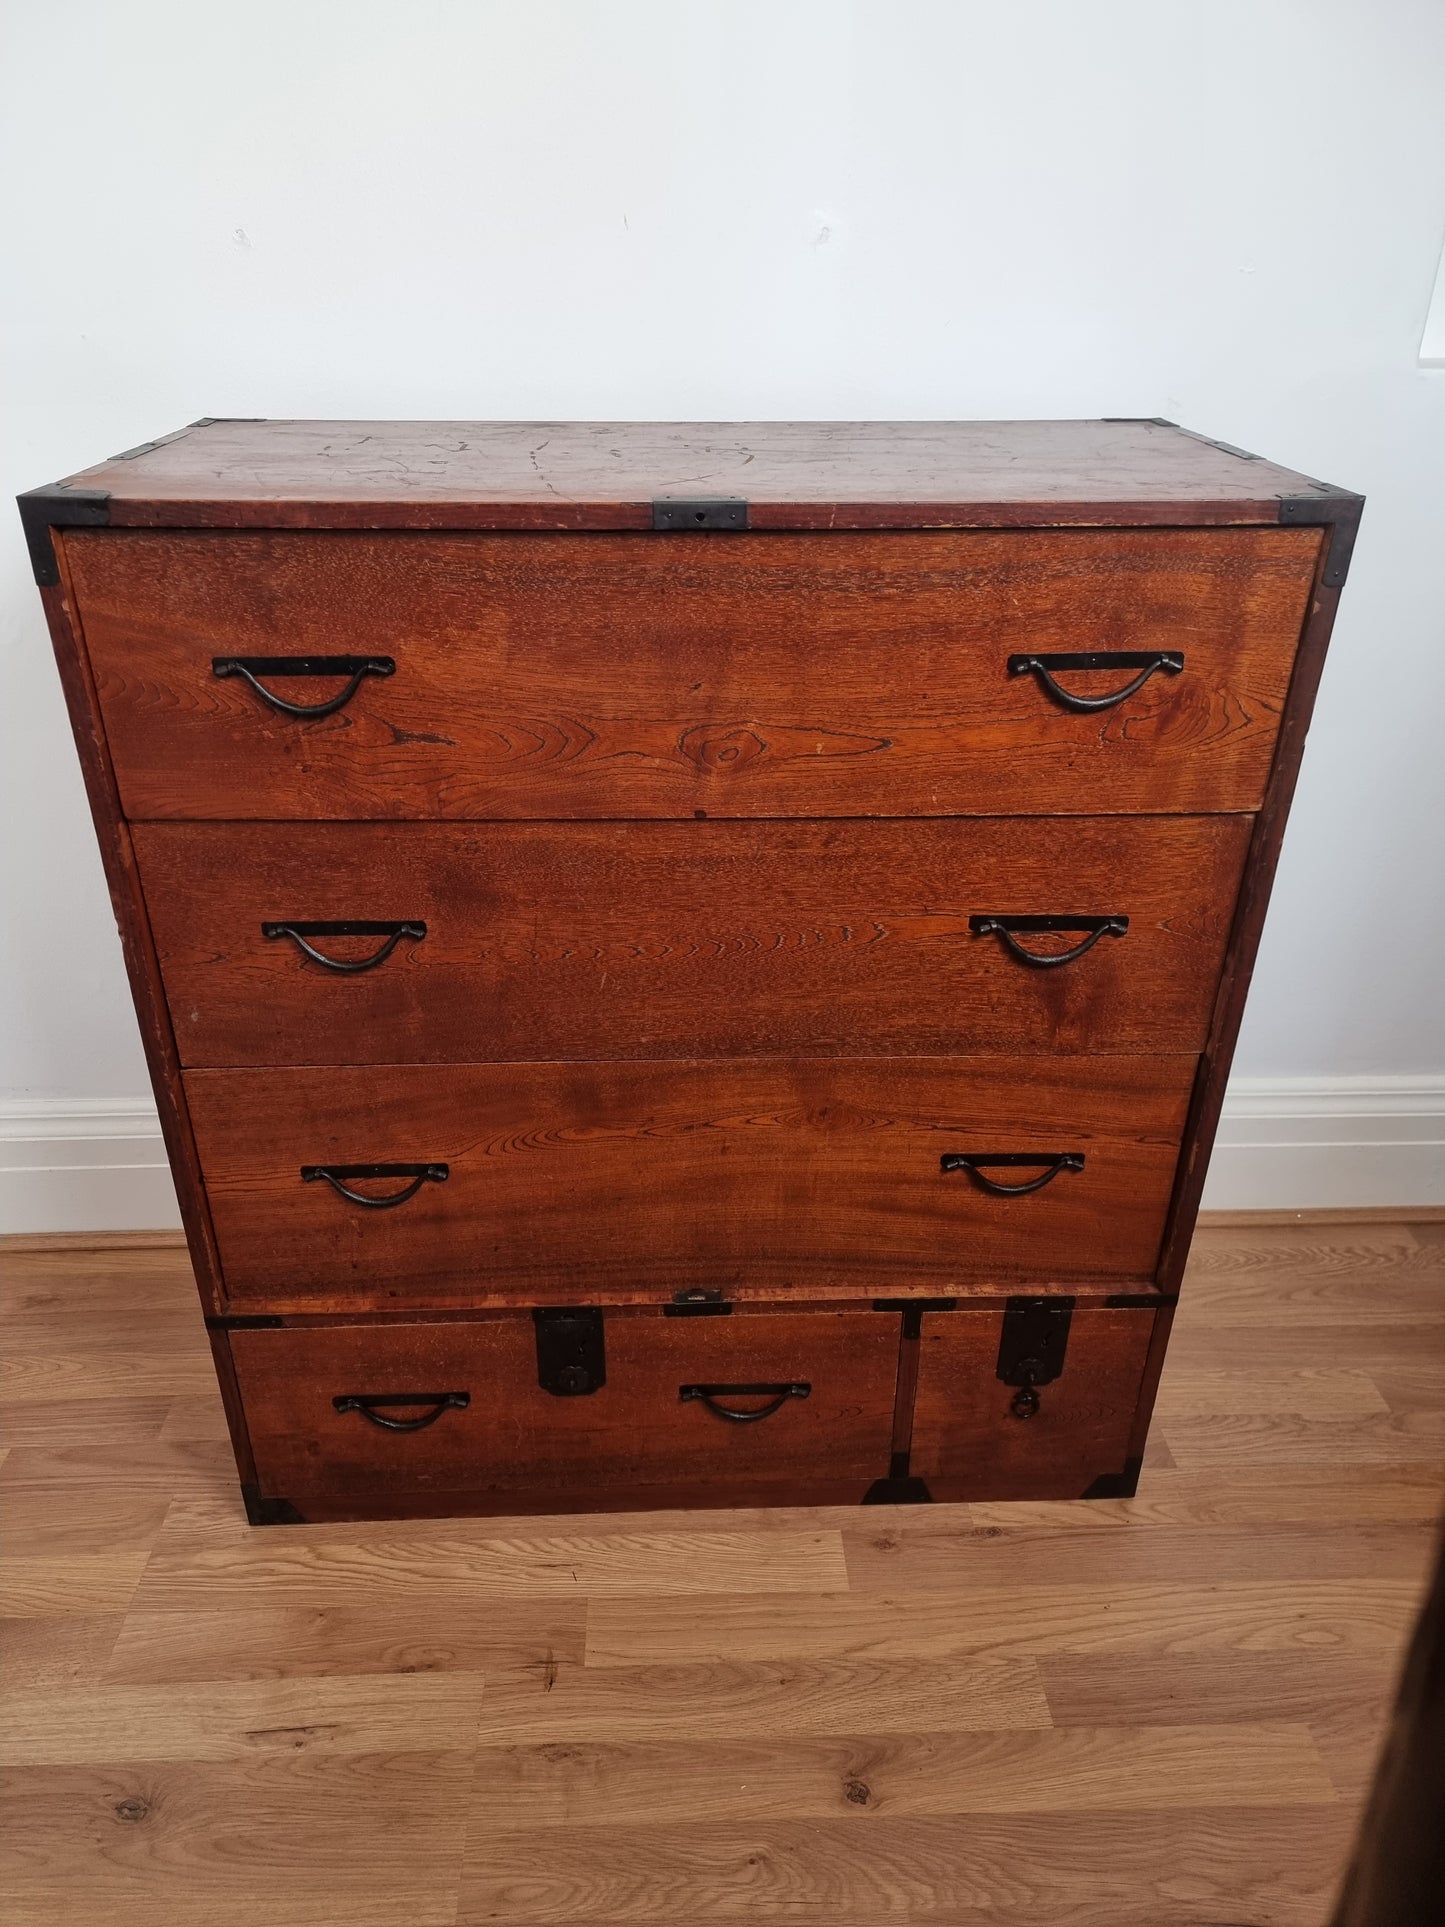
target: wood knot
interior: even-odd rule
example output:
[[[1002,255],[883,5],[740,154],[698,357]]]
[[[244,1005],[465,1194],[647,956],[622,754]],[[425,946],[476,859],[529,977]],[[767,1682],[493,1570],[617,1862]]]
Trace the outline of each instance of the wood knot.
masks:
[[[145,1820],[151,1811],[151,1805],[147,1800],[139,1796],[131,1796],[121,1800],[114,1805],[113,1811],[117,1819],[125,1823],[136,1824]]]
[[[871,1790],[865,1782],[851,1777],[844,1782],[843,1789],[845,1797],[852,1804],[864,1806],[869,1804],[871,1797]]]
[[[706,728],[692,729],[684,735],[680,744],[681,752],[701,768],[708,770],[735,771],[748,765],[766,754],[768,746],[754,730],[746,727],[740,727],[718,734]]]

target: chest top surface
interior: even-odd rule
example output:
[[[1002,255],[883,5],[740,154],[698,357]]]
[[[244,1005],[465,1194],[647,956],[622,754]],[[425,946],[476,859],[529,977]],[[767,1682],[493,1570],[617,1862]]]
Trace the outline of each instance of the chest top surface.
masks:
[[[646,528],[658,501],[740,497],[752,528],[1021,527],[1318,522],[1340,520],[1344,491],[1160,420],[920,422],[574,423],[239,420],[207,418],[24,497],[35,520],[145,527]]]

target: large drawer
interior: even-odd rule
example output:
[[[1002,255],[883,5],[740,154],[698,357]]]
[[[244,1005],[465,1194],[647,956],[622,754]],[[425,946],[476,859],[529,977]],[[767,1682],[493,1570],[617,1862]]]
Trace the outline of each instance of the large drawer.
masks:
[[[783,1055],[961,1054],[979,1050],[1145,1052],[1202,1050],[1252,818],[1224,817],[876,822],[413,825],[138,825],[135,842],[182,1062],[195,1066]],[[975,928],[980,916],[1083,918],[1059,931]],[[1027,962],[1019,950],[1045,959],[1091,944],[1070,963]]]
[[[497,1509],[520,1502],[560,1510],[595,1509],[678,1499],[719,1504],[749,1500],[854,1502],[889,1469],[900,1331],[897,1314],[822,1311],[679,1318],[626,1311],[564,1326],[524,1313],[479,1320],[235,1331],[230,1342],[263,1497],[290,1500],[302,1513],[346,1511],[346,1495],[366,1515],[385,1509],[386,1495],[465,1495],[470,1509]],[[308,1503],[309,1495],[329,1495],[331,1505]]]
[[[1032,1393],[1019,1381],[1031,1375],[1016,1369],[1000,1378],[1006,1314],[999,1311],[928,1312],[922,1317],[910,1471],[925,1481],[936,1500],[1064,1499],[1106,1495],[1114,1483],[1131,1482],[1128,1451],[1156,1315],[1152,1308],[1073,1308],[1059,1333],[1039,1344],[1039,1332],[1025,1328],[1012,1348],[1015,1365],[1034,1350],[1045,1361],[1043,1380]],[[1021,1297],[1017,1316],[1031,1317],[1027,1297]]]
[[[131,818],[509,818],[1009,814],[1249,811],[1259,804],[1317,556],[1318,529],[1223,528],[838,534],[597,535],[66,531],[64,544],[124,808]],[[1180,673],[1157,672],[1117,707],[1075,712],[1064,698],[1113,694],[1143,673],[1137,664],[1051,670],[1062,696],[1010,658],[1098,652],[1182,654]],[[311,719],[278,712],[241,673],[215,674],[240,659],[274,697],[293,705],[345,703]],[[277,672],[318,658],[360,664],[315,677]]]
[[[191,1071],[185,1081],[230,1303],[270,1310],[578,1301],[598,1294],[663,1299],[682,1289],[804,1290],[822,1296],[994,1277],[1148,1276],[1156,1262],[1196,1061],[1190,1057],[981,1057]],[[987,1160],[977,1172],[943,1165],[960,1154]],[[376,1198],[410,1194],[387,1209],[346,1197]],[[996,1186],[1037,1186],[1019,1195],[996,1195]]]

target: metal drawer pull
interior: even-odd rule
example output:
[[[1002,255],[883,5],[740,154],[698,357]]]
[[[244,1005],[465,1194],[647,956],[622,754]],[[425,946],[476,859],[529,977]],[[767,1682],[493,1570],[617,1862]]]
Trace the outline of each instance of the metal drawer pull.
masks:
[[[1034,672],[1051,697],[1063,707],[1077,712],[1097,712],[1117,706],[1138,692],[1157,670],[1176,675],[1184,669],[1184,657],[1181,651],[1143,651],[1093,652],[1013,655],[1008,660],[1008,673],[1013,676]],[[1141,672],[1122,688],[1110,694],[1094,697],[1081,696],[1068,691],[1057,682],[1052,672],[1056,670],[1100,670],[1113,668],[1137,668]]]
[[[242,677],[269,706],[280,713],[301,718],[321,718],[340,710],[352,699],[367,675],[390,676],[395,673],[395,660],[389,657],[334,656],[330,657],[214,657],[212,671],[217,678]],[[348,676],[347,686],[335,697],[315,704],[292,704],[265,687],[259,677],[318,676]]]
[[[344,1198],[358,1205],[374,1209],[392,1208],[412,1198],[425,1182],[445,1182],[450,1174],[447,1163],[397,1163],[384,1164],[302,1167],[300,1173],[303,1182],[325,1181]],[[368,1196],[350,1189],[342,1180],[350,1178],[376,1179],[407,1176],[412,1181],[400,1191],[381,1197]]]
[[[431,1426],[448,1409],[466,1410],[470,1402],[469,1392],[456,1392],[379,1395],[348,1395],[335,1397],[332,1402],[337,1413],[357,1412],[369,1422],[381,1428],[403,1432],[416,1432]],[[398,1419],[387,1416],[376,1407],[414,1407],[430,1407],[415,1419]]]
[[[419,941],[427,935],[427,927],[424,921],[387,922],[367,921],[283,921],[261,923],[261,934],[268,939],[290,937],[305,955],[320,965],[339,973],[357,973],[369,970],[386,960],[403,937]],[[338,959],[318,950],[305,940],[312,936],[371,936],[387,936],[387,941],[371,956],[356,960]]]
[[[719,1417],[735,1423],[753,1423],[773,1415],[790,1399],[806,1399],[811,1393],[811,1384],[804,1381],[778,1384],[685,1384],[678,1389],[680,1402],[699,1401]],[[771,1401],[755,1410],[739,1410],[716,1402],[722,1398],[761,1397]]]
[[[1086,1157],[1078,1153],[1046,1154],[1016,1153],[1012,1154],[944,1154],[939,1163],[944,1174],[965,1169],[980,1188],[992,1195],[1000,1197],[1024,1196],[1042,1189],[1063,1171],[1083,1171]],[[1047,1166],[1038,1177],[1017,1185],[1001,1184],[983,1174],[982,1166],[1025,1167]]]
[[[1129,916],[1073,917],[1040,915],[1014,916],[979,915],[969,918],[969,929],[976,935],[996,935],[1015,958],[1034,968],[1051,968],[1070,963],[1083,956],[1105,935],[1121,937],[1128,932]],[[1060,931],[1089,933],[1083,942],[1065,951],[1053,953],[1036,953],[1017,942],[1014,933],[1021,931]]]

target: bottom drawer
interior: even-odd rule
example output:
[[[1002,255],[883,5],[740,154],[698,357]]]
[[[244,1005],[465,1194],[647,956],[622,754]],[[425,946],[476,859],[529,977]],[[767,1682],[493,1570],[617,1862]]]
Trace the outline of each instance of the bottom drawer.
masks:
[[[1130,1464],[1130,1442],[1157,1312],[1153,1306],[1131,1308],[1074,1307],[1072,1299],[1014,1299],[1009,1311],[928,1312],[921,1321],[910,1471],[925,1482],[934,1500],[1062,1499],[1130,1494],[1138,1467]]]
[[[898,1314],[851,1310],[674,1317],[645,1309],[594,1314],[504,1314],[484,1319],[233,1331],[229,1340],[263,1501],[287,1501],[302,1518],[378,1516],[398,1512],[585,1510],[673,1504],[856,1503],[889,1468],[900,1338]]]

